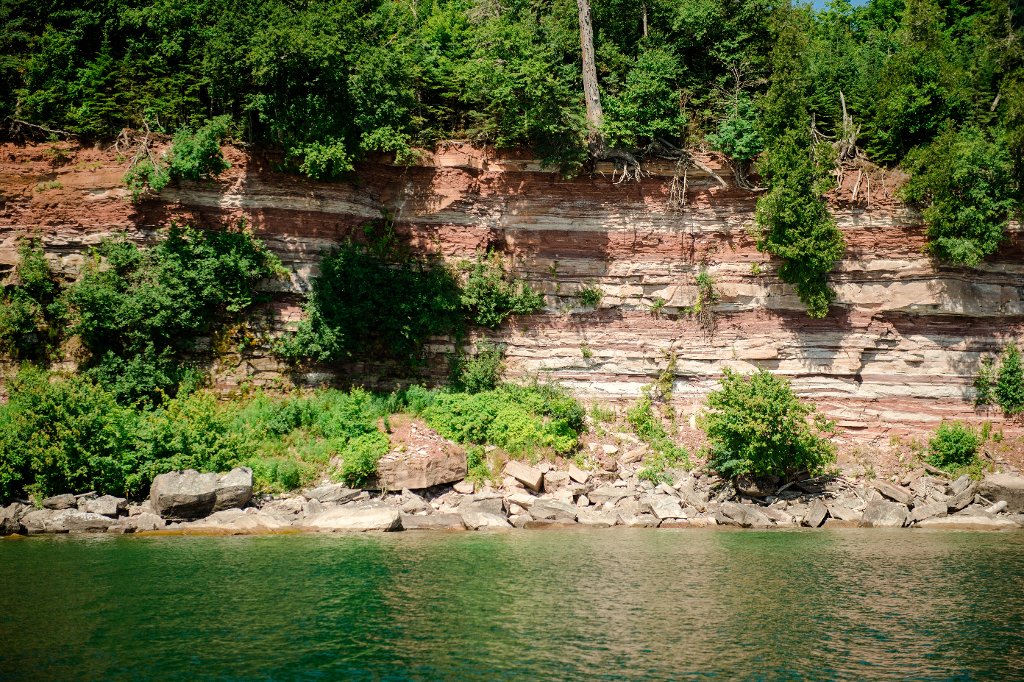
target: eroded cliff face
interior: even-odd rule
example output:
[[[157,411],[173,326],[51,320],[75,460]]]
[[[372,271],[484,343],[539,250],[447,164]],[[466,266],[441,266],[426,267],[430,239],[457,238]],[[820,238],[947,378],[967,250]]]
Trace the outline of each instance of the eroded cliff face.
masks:
[[[111,150],[68,148],[66,161],[54,166],[47,146],[0,145],[0,269],[16,262],[16,238],[27,233],[41,237],[55,263],[70,275],[79,270],[88,247],[119,231],[141,241],[172,220],[209,224],[246,218],[290,270],[290,280],[269,285],[279,292],[270,316],[278,328],[294,323],[321,253],[386,212],[393,216],[398,232],[416,248],[461,260],[491,247],[504,253],[516,272],[546,294],[545,312],[516,320],[490,336],[507,345],[508,367],[513,378],[538,375],[559,381],[584,398],[631,400],[675,359],[675,400],[685,423],[727,366],[746,371],[759,366],[790,377],[797,390],[837,421],[848,440],[888,441],[890,435],[931,430],[944,418],[1001,419],[972,409],[971,384],[983,355],[996,353],[1024,333],[1024,243],[1017,225],[997,257],[977,269],[943,267],[923,253],[924,231],[917,216],[892,196],[900,178],[847,172],[830,198],[848,248],[832,277],[838,300],[827,320],[810,320],[792,290],[775,276],[776,263],[757,251],[751,233],[756,193],[734,187],[729,172],[714,158],[703,159],[727,184],[694,167],[686,171],[685,206],[669,207],[673,168],[651,168],[644,180],[615,184],[610,166],[591,177],[568,180],[528,158],[451,143],[406,169],[381,162],[364,164],[350,183],[316,183],[272,171],[275,161],[230,148],[226,153],[233,166],[216,182],[169,187],[156,199],[132,205],[121,182],[126,166]],[[215,369],[218,386],[226,389],[244,380],[266,384],[330,379],[330,368],[295,376],[258,349],[222,359]],[[704,267],[714,279],[722,300],[715,308],[715,328],[709,331],[684,311],[696,298],[695,277]],[[574,294],[583,285],[598,285],[605,293],[598,309],[580,307]],[[666,302],[659,315],[650,310],[658,297]],[[439,339],[432,352],[451,350]]]

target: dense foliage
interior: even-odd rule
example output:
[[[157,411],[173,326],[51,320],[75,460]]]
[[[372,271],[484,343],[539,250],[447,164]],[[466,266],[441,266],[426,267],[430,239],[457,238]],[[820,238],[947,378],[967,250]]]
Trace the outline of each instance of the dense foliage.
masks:
[[[835,460],[835,448],[828,439],[835,426],[815,411],[814,406],[803,402],[795,395],[788,381],[762,369],[746,377],[726,368],[719,390],[709,393],[706,410],[699,420],[709,439],[709,467],[724,477],[733,478],[743,475],[759,477],[789,475],[803,470],[816,475]]]
[[[970,427],[960,422],[943,422],[929,441],[928,449],[929,451],[928,462],[934,466],[948,470],[954,471],[960,468],[969,466],[974,463],[981,440],[978,434]]]
[[[389,359],[408,365],[418,364],[427,338],[444,336],[462,337],[467,324],[496,328],[512,314],[530,314],[543,306],[543,297],[526,284],[508,275],[498,255],[482,256],[467,266],[468,274],[463,278],[441,260],[417,257],[400,248],[392,233],[367,243],[348,242],[323,258],[305,307],[305,316],[295,333],[283,339],[279,345],[280,355],[293,361],[336,362],[362,358]]]
[[[59,340],[65,311],[63,302],[57,299],[60,289],[59,283],[51,272],[41,246],[34,240],[23,240],[18,247],[19,259],[10,278],[5,282],[0,300],[0,353],[16,359],[44,362]]]
[[[1003,354],[997,376],[995,391],[996,400],[1003,412],[1007,416],[1017,415],[1024,412],[1024,371],[1020,352],[1016,344],[1011,343],[1006,348]]]

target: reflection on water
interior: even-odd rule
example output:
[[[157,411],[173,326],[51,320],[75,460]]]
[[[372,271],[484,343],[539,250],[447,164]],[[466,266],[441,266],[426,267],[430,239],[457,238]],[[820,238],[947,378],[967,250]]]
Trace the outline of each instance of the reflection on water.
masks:
[[[45,538],[0,542],[0,680],[124,679],[445,679],[846,679],[1024,679],[1024,535],[893,531],[739,532],[612,530],[597,531],[210,538]]]

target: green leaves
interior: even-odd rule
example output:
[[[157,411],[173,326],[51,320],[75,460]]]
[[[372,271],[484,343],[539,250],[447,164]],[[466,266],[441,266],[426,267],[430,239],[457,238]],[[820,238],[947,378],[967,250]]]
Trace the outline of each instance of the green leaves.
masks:
[[[1020,352],[1016,345],[1011,343],[1005,349],[997,376],[995,391],[996,400],[1006,416],[1012,416],[1024,412],[1024,374]]]
[[[974,430],[962,422],[943,422],[929,442],[928,447],[929,451],[928,462],[934,466],[951,471],[963,467],[971,465],[974,461],[982,440]]]
[[[955,265],[976,266],[996,251],[1003,240],[1011,212],[1015,205],[1012,161],[1003,139],[990,140],[978,127],[968,127],[958,130],[949,126],[930,143],[911,152],[904,163],[912,178],[902,190],[904,198],[923,207],[923,217],[927,225],[928,250],[945,261]]]
[[[815,475],[835,460],[835,448],[828,440],[835,426],[816,413],[814,406],[800,402],[787,381],[762,369],[746,377],[725,368],[720,390],[709,393],[706,412],[698,419],[710,442],[709,466],[724,477],[733,479],[741,475],[762,476],[786,476],[805,469]]]

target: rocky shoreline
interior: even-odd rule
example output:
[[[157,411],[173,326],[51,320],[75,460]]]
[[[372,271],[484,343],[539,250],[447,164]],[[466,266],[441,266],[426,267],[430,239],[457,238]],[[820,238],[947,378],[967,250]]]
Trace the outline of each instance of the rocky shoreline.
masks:
[[[253,495],[252,471],[241,467],[222,475],[189,471],[165,473],[153,481],[150,498],[138,505],[110,495],[61,495],[41,501],[41,509],[18,501],[0,509],[0,535],[33,535],[51,533],[244,534],[296,532],[533,529],[571,527],[709,528],[730,527],[759,529],[860,527],[1007,530],[1024,528],[1024,475],[992,474],[979,482],[965,476],[952,480],[936,469],[916,469],[898,480],[851,480],[840,476],[797,479],[767,492],[752,485],[735,485],[702,472],[678,472],[673,485],[643,481],[625,467],[614,472],[582,470],[573,465],[562,471],[544,462],[537,467],[513,461],[506,465],[501,486],[479,485],[465,480],[398,492],[362,490],[331,483],[285,495]]]

